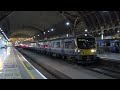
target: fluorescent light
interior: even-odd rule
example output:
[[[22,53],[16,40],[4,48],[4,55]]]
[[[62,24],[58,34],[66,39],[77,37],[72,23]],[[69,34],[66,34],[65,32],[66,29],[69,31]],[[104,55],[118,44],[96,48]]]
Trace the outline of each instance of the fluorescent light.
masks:
[[[66,25],[70,25],[70,23],[68,22],[66,22]]]
[[[54,31],[54,29],[51,29],[51,31]]]
[[[84,35],[87,36],[87,34]]]
[[[6,33],[2,32],[3,34],[6,38],[8,41],[8,37],[4,34]]]
[[[68,34],[65,35],[68,37]]]
[[[84,31],[87,32],[87,29]]]

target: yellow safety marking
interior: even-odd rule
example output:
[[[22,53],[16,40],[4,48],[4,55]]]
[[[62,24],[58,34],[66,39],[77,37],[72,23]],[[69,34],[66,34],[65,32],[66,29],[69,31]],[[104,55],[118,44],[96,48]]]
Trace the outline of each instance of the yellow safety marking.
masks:
[[[23,62],[18,54],[17,55],[20,61],[28,73],[32,79],[36,79],[35,78],[33,75],[28,69]]]

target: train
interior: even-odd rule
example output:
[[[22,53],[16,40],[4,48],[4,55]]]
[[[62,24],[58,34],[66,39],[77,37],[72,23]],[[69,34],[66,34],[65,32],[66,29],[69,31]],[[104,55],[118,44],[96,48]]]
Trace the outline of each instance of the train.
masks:
[[[100,48],[104,49],[104,52],[109,52],[116,53],[120,53],[120,39],[106,39],[102,40],[97,40],[97,47]]]
[[[38,42],[33,43],[29,43],[28,47],[23,47],[26,49],[33,50],[37,52],[38,52],[51,56],[61,57],[63,59],[68,60],[69,57],[69,60],[72,60],[78,63],[86,64],[89,63],[94,63],[98,61],[97,54],[97,47],[96,38],[91,35],[87,34],[81,34],[81,35],[74,37],[70,37],[60,38],[48,40],[42,40]]]

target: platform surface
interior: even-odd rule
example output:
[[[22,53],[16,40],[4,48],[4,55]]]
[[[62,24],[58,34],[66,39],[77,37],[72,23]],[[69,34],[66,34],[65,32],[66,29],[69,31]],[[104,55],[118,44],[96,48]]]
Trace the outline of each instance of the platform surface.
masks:
[[[107,59],[110,60],[108,59],[115,60],[120,60],[120,53],[101,53],[103,54],[98,54],[97,53],[98,57]]]
[[[46,77],[33,66],[17,51],[14,47],[9,47],[6,49],[0,49],[0,79],[47,79]]]

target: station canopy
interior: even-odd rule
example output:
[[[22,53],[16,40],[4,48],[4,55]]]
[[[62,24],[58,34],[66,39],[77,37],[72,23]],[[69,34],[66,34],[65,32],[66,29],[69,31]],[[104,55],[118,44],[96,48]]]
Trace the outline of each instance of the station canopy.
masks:
[[[102,31],[104,31],[104,35],[109,36],[107,35],[112,35],[116,34],[119,30],[120,22],[120,12],[118,11],[0,11],[0,27],[10,40],[16,41],[17,40],[39,40],[47,38],[60,37],[66,35],[70,35],[72,36],[74,32],[74,36],[75,35],[85,32],[86,29],[88,33],[96,37],[98,37],[100,36]]]

